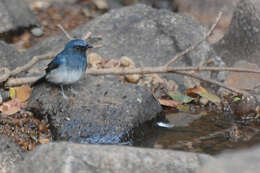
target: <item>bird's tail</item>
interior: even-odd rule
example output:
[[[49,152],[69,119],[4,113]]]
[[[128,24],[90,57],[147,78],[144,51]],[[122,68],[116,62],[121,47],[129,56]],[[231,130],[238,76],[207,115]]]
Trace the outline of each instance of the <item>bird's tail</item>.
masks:
[[[36,81],[31,84],[32,87],[37,85],[42,82],[45,81],[46,74],[45,74],[41,76],[39,76],[39,77]]]

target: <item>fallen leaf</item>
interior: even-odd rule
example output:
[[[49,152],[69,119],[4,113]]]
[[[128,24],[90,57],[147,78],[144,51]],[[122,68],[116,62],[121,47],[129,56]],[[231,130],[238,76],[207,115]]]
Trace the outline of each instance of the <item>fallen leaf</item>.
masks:
[[[13,99],[11,100],[10,100],[6,102],[5,102],[1,105],[0,106],[0,111],[1,111],[3,116],[7,116],[12,115],[16,113],[21,110],[22,105],[21,104],[18,100],[14,99]]]
[[[20,102],[24,102],[28,100],[29,99],[31,94],[32,88],[31,88],[28,86],[20,86],[22,87],[17,87],[13,88],[15,89],[15,98],[19,100]],[[12,87],[9,91],[11,96],[12,89]]]
[[[168,93],[168,94],[173,100],[184,103],[189,103],[194,100],[193,98],[186,95],[184,95],[178,92],[174,92],[176,93]]]
[[[190,106],[188,105],[178,105],[177,108],[179,111],[186,112],[190,112]]]
[[[47,138],[42,138],[44,139],[39,139],[39,143],[42,144],[49,143],[51,141]]]
[[[241,100],[239,97],[236,97],[232,100],[235,102],[237,102]]]
[[[10,98],[13,99],[16,97],[16,93],[15,88],[10,88],[9,91]]]
[[[178,107],[176,106],[181,104],[182,103],[173,100],[163,99],[159,99],[160,104],[164,106],[173,107]]]
[[[214,103],[220,103],[221,101],[219,97],[215,95],[210,93],[204,88],[200,86],[194,86],[196,87],[187,89],[186,93],[187,95],[192,97],[196,97],[196,95],[198,95],[205,98]]]

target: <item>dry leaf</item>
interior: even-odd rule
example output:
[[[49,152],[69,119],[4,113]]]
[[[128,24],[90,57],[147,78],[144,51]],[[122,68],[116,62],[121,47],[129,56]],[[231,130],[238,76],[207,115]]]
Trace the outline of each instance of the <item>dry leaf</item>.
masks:
[[[215,95],[210,93],[204,88],[200,86],[195,86],[194,88],[187,89],[187,91],[186,92],[188,96],[195,97],[199,95],[200,96],[205,98],[214,103],[220,103],[221,101],[219,97]]]
[[[19,100],[20,102],[24,102],[28,100],[29,99],[31,94],[32,88],[31,88],[28,86],[20,86],[22,87],[17,87],[13,88],[15,89],[15,98]]]
[[[39,143],[43,144],[48,143],[51,141],[47,138],[42,138],[44,139],[39,139]]]
[[[163,99],[159,99],[160,104],[164,106],[172,107],[176,107],[182,103],[173,100]]]
[[[14,99],[10,100],[6,102],[3,103],[0,107],[0,111],[1,111],[3,116],[8,116],[16,113],[21,110],[22,105],[21,104],[17,99]]]

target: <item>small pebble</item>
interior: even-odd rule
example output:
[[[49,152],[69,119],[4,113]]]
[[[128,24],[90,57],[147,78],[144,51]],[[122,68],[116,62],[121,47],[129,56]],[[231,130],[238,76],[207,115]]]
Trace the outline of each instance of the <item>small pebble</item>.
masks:
[[[37,28],[33,28],[31,31],[32,34],[37,37],[41,37],[43,34],[43,30],[41,28],[35,27]]]

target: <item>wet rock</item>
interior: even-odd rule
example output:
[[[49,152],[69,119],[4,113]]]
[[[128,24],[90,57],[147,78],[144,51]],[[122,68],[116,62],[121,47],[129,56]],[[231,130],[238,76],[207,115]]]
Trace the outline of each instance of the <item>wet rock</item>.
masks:
[[[25,0],[2,0],[0,3],[0,15],[1,19],[0,24],[0,33],[8,32],[8,31],[12,30],[16,30],[19,28],[26,28],[39,25],[39,23],[36,17],[24,1]]]
[[[260,30],[259,32],[260,24],[260,17],[259,19],[260,11],[260,5],[256,5],[260,2],[251,0],[240,0],[234,12],[228,31],[220,41],[215,45],[215,49],[219,56],[226,62],[228,66],[232,66],[236,62],[239,60],[243,60],[260,65],[260,60],[259,58],[260,50],[259,46],[260,42]]]
[[[197,170],[197,173],[225,173],[235,172],[238,173],[242,173],[246,172],[251,173],[258,173],[260,168],[260,165],[258,164],[260,160],[260,150],[259,146],[257,147],[241,151],[232,152],[226,153],[224,153],[218,156],[217,157],[216,159],[212,159],[202,167]]]
[[[166,150],[137,148],[131,147],[96,145],[88,145],[68,143],[49,143],[51,144],[42,145],[27,156],[24,162],[17,166],[13,173],[31,173],[36,172],[41,173],[46,172],[51,173],[68,172],[66,173],[78,172],[101,173],[105,172],[122,173],[120,172],[129,173],[135,172],[142,173],[170,173],[174,172],[183,173],[189,173],[193,172],[207,160],[211,160],[211,157],[207,155],[194,153],[187,153],[183,152]]]
[[[0,136],[0,172],[3,173],[7,173],[11,171],[19,161],[23,160],[22,152],[21,148],[9,139],[5,138]]]
[[[103,38],[96,44],[102,44],[101,48],[92,50],[99,54],[105,58],[115,58],[119,59],[123,56],[127,56],[135,62],[136,66],[157,66],[162,65],[172,59],[175,54],[194,44],[204,36],[206,30],[198,23],[191,18],[183,15],[176,14],[166,10],[157,10],[141,4],[133,6],[114,10],[104,15],[93,20],[87,24],[83,25],[72,32],[73,36],[81,37],[85,33],[89,31],[92,32],[93,36],[98,35]],[[207,62],[210,59],[215,57],[215,53],[208,43],[205,41],[194,51],[188,54],[175,63],[174,66],[178,67],[185,66],[197,66]],[[51,38],[45,40],[28,50],[27,55],[36,55],[48,52],[52,50],[57,50],[62,47],[68,40],[62,35]],[[189,88],[190,79],[171,74],[166,76],[170,79],[175,80],[181,85],[187,84]],[[207,71],[202,73],[206,77],[211,76]],[[219,66],[217,62],[213,62],[215,66]],[[93,39],[89,41],[93,43]]]
[[[61,94],[59,87],[44,83],[33,89],[32,95],[28,104],[28,109],[33,111],[37,117],[47,116],[47,117],[52,128],[52,133],[56,140],[66,140],[75,142],[88,143],[130,143],[134,136],[133,132],[140,125],[148,121],[156,118],[163,111],[159,103],[153,96],[148,89],[133,84],[121,83],[113,77],[97,77],[89,76],[72,86],[73,90],[69,88],[65,89],[65,94],[71,98],[68,100],[64,99]]]

